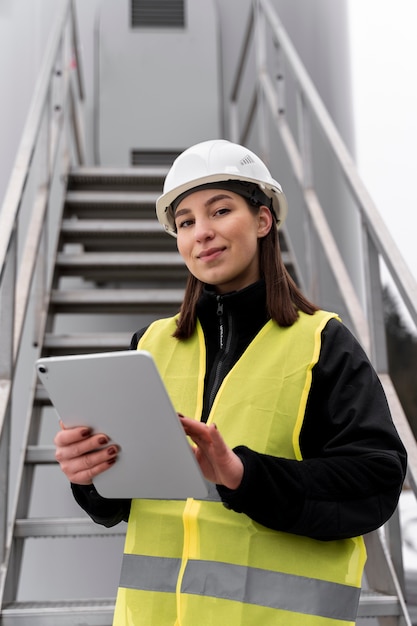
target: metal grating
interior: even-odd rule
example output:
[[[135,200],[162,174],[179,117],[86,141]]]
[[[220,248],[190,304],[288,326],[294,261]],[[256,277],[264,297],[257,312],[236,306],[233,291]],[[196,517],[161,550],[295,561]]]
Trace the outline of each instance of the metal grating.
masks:
[[[182,149],[165,151],[157,150],[147,150],[131,149],[131,166],[170,166],[178,155],[182,152]]]
[[[185,0],[131,0],[131,28],[185,28]]]

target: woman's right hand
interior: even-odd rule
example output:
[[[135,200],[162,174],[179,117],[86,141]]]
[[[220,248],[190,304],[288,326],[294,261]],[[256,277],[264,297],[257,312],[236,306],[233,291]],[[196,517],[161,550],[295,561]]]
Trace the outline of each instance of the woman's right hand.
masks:
[[[61,423],[61,429],[54,438],[54,443],[56,447],[55,457],[60,465],[62,471],[72,483],[83,485],[90,485],[93,481],[94,477],[110,468],[116,460],[119,448],[116,444],[111,443],[107,435],[103,434],[92,434],[90,429],[83,427],[70,428],[66,429]]]

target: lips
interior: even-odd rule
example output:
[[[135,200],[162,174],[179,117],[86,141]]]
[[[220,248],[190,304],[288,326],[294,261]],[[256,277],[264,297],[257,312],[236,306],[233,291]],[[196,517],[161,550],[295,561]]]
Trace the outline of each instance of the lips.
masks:
[[[202,251],[196,256],[201,260],[209,260],[216,257],[226,249],[223,247],[213,247]]]

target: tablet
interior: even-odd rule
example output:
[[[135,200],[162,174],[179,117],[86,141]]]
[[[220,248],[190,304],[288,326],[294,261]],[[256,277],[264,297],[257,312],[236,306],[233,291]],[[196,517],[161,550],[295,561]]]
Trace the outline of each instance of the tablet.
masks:
[[[191,497],[202,499],[208,495],[208,485],[203,476],[152,357],[147,351],[129,351],[41,358],[36,361],[37,373],[65,427],[88,426],[95,432],[106,433],[112,441],[121,447],[116,463],[94,479],[94,485],[102,496],[111,498],[185,499]]]

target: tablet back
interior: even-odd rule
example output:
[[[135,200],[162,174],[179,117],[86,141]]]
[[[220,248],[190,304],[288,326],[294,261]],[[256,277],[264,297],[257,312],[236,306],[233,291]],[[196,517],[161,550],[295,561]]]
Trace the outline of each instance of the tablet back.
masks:
[[[43,358],[36,362],[38,376],[45,387],[56,410],[65,427],[90,426],[94,432],[107,434],[121,449],[115,464],[93,480],[97,490],[104,497],[119,498],[184,499],[189,497],[202,498],[207,496],[207,484],[195,459],[178,417],[172,405],[151,355],[146,351],[130,351]]]

